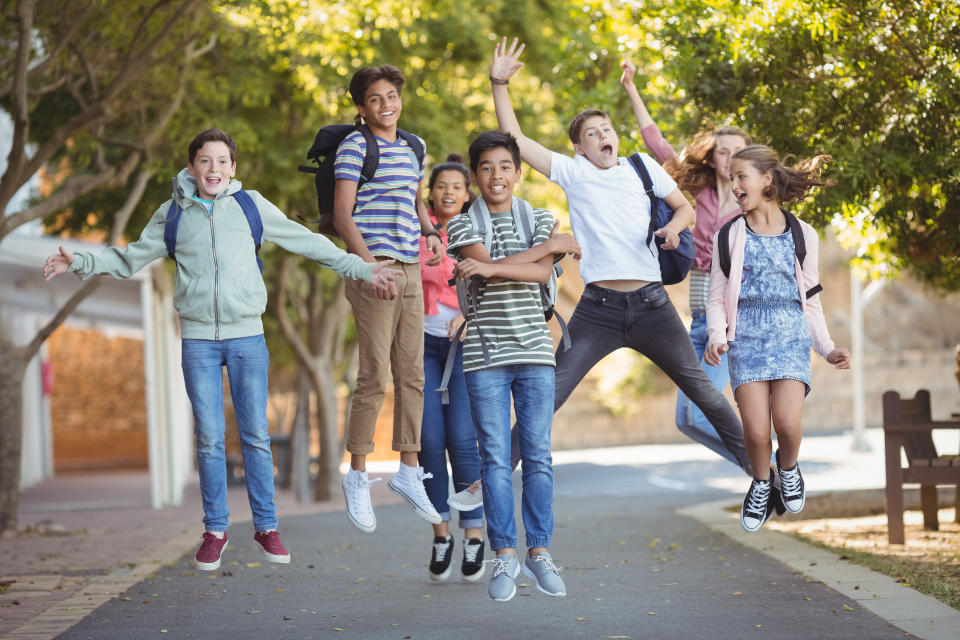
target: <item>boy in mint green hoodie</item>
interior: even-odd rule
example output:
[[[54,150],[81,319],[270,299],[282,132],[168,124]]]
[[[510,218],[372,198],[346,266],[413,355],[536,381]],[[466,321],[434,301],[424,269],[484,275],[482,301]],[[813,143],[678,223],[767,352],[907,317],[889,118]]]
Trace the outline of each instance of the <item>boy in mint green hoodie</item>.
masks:
[[[83,279],[102,274],[126,279],[151,262],[169,254],[176,262],[175,306],[180,317],[184,379],[193,410],[199,480],[203,502],[205,532],[194,563],[200,570],[217,570],[227,543],[228,511],[226,493],[222,368],[226,366],[240,435],[248,495],[255,531],[254,538],[268,561],[289,564],[290,554],[279,539],[274,501],[273,464],[266,413],[269,358],[263,334],[262,319],[268,295],[258,267],[259,239],[254,238],[257,217],[262,228],[262,239],[309,258],[347,278],[370,281],[378,298],[390,299],[393,295],[391,260],[371,264],[334,246],[329,240],[292,221],[256,191],[242,191],[240,182],[232,179],[236,172],[236,144],[228,134],[213,128],[199,134],[188,146],[188,166],[175,177],[172,199],[159,207],[137,240],[124,248],[110,247],[98,253],[61,250],[46,260],[42,272],[47,281],[70,270]],[[176,226],[168,224],[168,216],[180,216]],[[256,211],[248,222],[251,201]],[[247,213],[240,202],[247,201]]]

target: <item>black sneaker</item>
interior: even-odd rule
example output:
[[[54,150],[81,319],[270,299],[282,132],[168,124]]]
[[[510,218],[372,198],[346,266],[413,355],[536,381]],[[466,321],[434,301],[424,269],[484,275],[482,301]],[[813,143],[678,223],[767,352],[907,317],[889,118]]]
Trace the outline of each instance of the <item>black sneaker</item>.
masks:
[[[449,576],[451,572],[451,562],[453,546],[453,540],[452,536],[442,537],[434,537],[432,549],[431,561],[428,569],[431,580],[438,582],[445,581]]]
[[[780,481],[782,496],[782,502],[787,511],[794,513],[798,513],[803,509],[805,502],[805,487],[798,463],[791,469],[783,469],[780,464],[780,459],[779,450],[776,451],[776,458],[777,474]]]
[[[743,529],[749,532],[757,531],[766,521],[774,509],[773,485],[774,475],[772,469],[768,481],[753,480],[743,502],[741,510],[741,522]]]
[[[484,544],[482,539],[473,538],[464,541],[464,549],[463,558],[461,566],[461,580],[468,582],[472,582],[480,580],[483,576],[485,572],[484,555]]]

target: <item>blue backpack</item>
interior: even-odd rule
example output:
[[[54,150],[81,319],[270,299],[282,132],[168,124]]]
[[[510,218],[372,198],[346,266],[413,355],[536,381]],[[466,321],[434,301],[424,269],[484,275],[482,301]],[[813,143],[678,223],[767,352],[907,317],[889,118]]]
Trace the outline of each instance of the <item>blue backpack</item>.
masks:
[[[677,284],[685,279],[691,268],[696,253],[691,230],[687,228],[679,233],[679,246],[671,251],[663,249],[664,238],[656,237],[657,255],[660,267],[662,283],[666,285]],[[643,183],[645,191],[650,201],[650,222],[646,242],[647,247],[654,236],[654,231],[661,228],[670,222],[675,213],[668,204],[654,194],[652,180],[645,166],[639,153],[634,153],[628,158]]]
[[[261,274],[264,266],[259,255],[263,233],[263,225],[259,211],[252,197],[245,190],[240,190],[232,195],[240,205],[250,228],[254,240],[257,264]],[[176,261],[175,254],[178,228],[183,209],[173,200],[168,211],[164,232],[164,240],[169,258]]]

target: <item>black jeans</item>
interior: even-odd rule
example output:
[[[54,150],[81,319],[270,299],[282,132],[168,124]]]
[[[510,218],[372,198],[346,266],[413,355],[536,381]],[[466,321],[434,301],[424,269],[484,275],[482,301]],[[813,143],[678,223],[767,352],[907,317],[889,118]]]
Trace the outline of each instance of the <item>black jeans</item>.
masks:
[[[715,428],[722,442],[743,468],[750,468],[744,445],[743,427],[734,410],[720,392],[715,388],[701,368],[689,335],[661,283],[653,283],[631,292],[622,292],[593,285],[587,285],[568,325],[572,345],[568,351],[558,348],[556,355],[556,382],[554,411],[559,409],[589,370],[605,356],[621,347],[632,348],[648,358],[673,380],[684,394],[700,409]]]

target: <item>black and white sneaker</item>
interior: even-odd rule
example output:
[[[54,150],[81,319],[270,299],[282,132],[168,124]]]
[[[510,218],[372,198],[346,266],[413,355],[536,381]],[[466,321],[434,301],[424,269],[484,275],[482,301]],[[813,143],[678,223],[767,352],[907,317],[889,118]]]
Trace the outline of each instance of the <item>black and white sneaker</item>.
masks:
[[[794,513],[798,513],[803,509],[805,502],[805,487],[798,463],[791,469],[785,469],[781,467],[780,460],[779,449],[776,454],[776,458],[777,474],[780,481],[783,504],[787,511]]]
[[[755,532],[765,523],[774,509],[773,486],[774,474],[771,469],[769,480],[763,481],[754,478],[742,504],[741,513],[741,522],[743,529],[749,532]]]
[[[484,555],[484,544],[482,539],[476,538],[464,539],[464,547],[463,558],[461,566],[461,580],[468,582],[472,582],[480,580],[483,576],[485,572]]]
[[[452,536],[442,537],[434,537],[432,548],[431,561],[429,567],[429,574],[432,581],[439,582],[445,581],[449,577],[452,568],[451,563],[453,547],[453,540]]]

